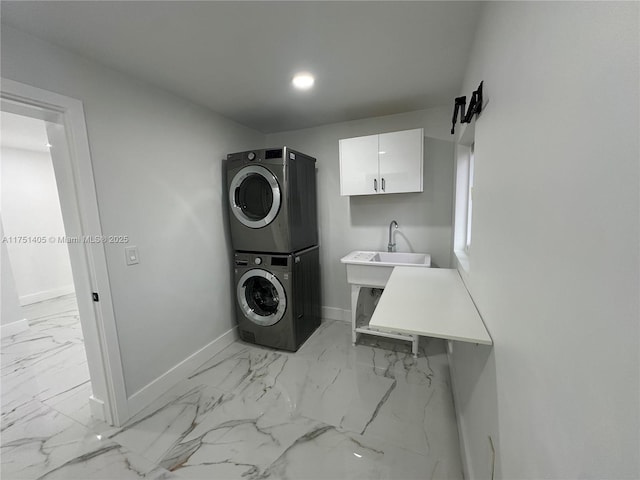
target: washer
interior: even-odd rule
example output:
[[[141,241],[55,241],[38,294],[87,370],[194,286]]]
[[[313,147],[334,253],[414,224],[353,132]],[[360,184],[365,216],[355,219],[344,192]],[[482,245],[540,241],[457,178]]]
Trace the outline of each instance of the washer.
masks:
[[[292,254],[266,254],[251,252],[236,252],[234,260],[235,266],[234,272],[236,291],[236,313],[240,338],[247,342],[289,351],[297,351],[302,344],[320,324],[319,258],[318,247],[314,247]]]
[[[315,158],[306,155],[286,147],[235,153],[228,155],[226,164],[230,231],[234,250],[279,253],[290,253],[318,244],[316,192]]]

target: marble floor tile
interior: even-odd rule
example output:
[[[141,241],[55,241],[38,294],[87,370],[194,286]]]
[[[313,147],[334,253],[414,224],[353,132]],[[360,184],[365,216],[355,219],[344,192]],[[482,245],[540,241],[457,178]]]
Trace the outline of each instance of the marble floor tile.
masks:
[[[2,344],[3,362],[1,378],[2,384],[2,412],[13,409],[16,405],[30,399],[38,399],[45,402],[53,400],[58,396],[80,387],[89,381],[89,375],[84,348],[82,344],[67,342],[62,344],[50,343],[48,338],[37,337],[29,343],[31,350],[22,354],[19,358],[12,358],[4,364],[5,353],[12,356],[14,348],[22,346],[19,342],[11,345]],[[40,343],[45,342],[45,347]]]
[[[158,401],[138,414],[121,428],[105,432],[109,438],[136,452],[154,462],[158,462],[163,459],[171,448],[185,438],[190,433],[199,428],[204,422],[211,421],[210,412],[221,400],[224,393],[212,387],[194,387],[185,392],[180,393],[179,389],[173,389],[171,394],[165,395]]]
[[[189,457],[201,448],[209,449],[212,441],[220,448],[219,437],[224,436],[223,442],[240,430],[245,432],[246,442],[250,441],[252,431],[257,435],[257,444],[266,445],[261,436],[268,432],[277,447],[275,453],[286,443],[279,435],[303,434],[311,423],[327,423],[349,431],[364,432],[394,387],[394,381],[369,372],[363,375],[349,369],[341,369],[296,358],[292,355],[275,354],[267,360],[247,362],[256,366],[230,393],[206,384],[195,385],[185,381],[182,393],[178,387],[138,415],[119,432],[109,435],[112,439],[153,461],[163,461],[169,447],[178,442],[178,451],[188,446]],[[248,347],[249,352],[237,351],[238,356],[250,359],[252,353],[261,358],[265,352]],[[215,369],[224,367],[224,362],[207,370],[208,374],[218,378]],[[265,467],[278,456],[267,455],[261,468]],[[248,463],[235,458],[235,463]]]
[[[41,363],[59,351],[77,345],[77,342],[65,340],[60,341],[53,336],[47,333],[39,332],[30,328],[30,329],[2,339],[2,349],[1,353],[2,365],[2,370],[17,370]]]
[[[120,478],[124,479],[145,478],[158,479],[171,477],[169,472],[142,457],[127,450],[117,443],[106,441],[80,424],[44,404],[35,400],[19,408],[19,417],[2,428],[2,444],[0,448],[0,471],[3,479],[54,479]]]
[[[287,415],[300,415],[355,432],[363,432],[381,405],[394,387],[394,380],[375,373],[369,368],[358,370],[342,366],[337,362],[324,362],[302,357],[296,354],[273,352],[250,346],[235,344],[198,370],[190,379],[225,390],[256,404],[264,404],[264,410],[283,418]]]
[[[30,329],[2,339],[0,349],[2,396],[2,413],[12,410],[26,401],[37,399],[50,405],[65,406],[65,413],[71,413],[66,404],[76,394],[75,404],[81,402],[88,407],[88,399],[91,394],[89,383],[89,374],[75,296],[70,295],[22,307],[23,313],[29,321]],[[79,396],[87,394],[83,401]]]
[[[355,346],[351,343],[351,323],[339,321],[323,321],[321,326],[298,351],[297,355],[320,362],[328,362],[351,368],[371,368],[375,373],[396,379],[396,375],[404,376],[408,381],[421,383],[428,382],[428,377],[432,373],[432,367],[443,365],[448,368],[446,357],[446,344],[444,340],[429,338],[421,338],[419,345],[419,357],[415,359],[411,353],[411,344],[408,342],[370,335],[360,335]]]
[[[332,363],[313,362],[309,361],[305,362],[291,362],[294,366],[290,375],[298,384],[300,389],[298,410],[301,415],[344,429],[358,433],[363,433],[373,421],[395,387],[397,383],[392,379],[377,375],[369,370],[360,371],[348,368],[341,368]]]
[[[256,372],[262,372],[272,364],[286,358],[286,353],[245,344],[239,342],[235,342],[201,366],[187,378],[192,385],[205,384],[228,392],[232,391],[248,379],[256,376]]]
[[[161,466],[175,473],[182,478],[260,478],[272,463],[285,453],[287,449],[317,425],[315,421],[301,417],[292,418],[288,422],[272,424],[267,417],[252,418],[232,418],[220,423],[209,421],[209,425],[198,428],[186,435],[183,440],[174,446],[160,462]]]
[[[424,455],[433,455],[446,463],[459,464],[461,460],[458,451],[458,438],[455,414],[450,391],[448,385],[441,385],[436,382],[429,386],[408,383],[398,380],[395,388],[385,403],[381,407],[376,417],[371,423],[364,434],[368,438],[378,438],[407,450]]]
[[[257,381],[238,386],[236,393],[230,393],[204,385],[192,386],[186,382],[181,386],[177,386],[140,413],[118,431],[114,431],[103,435],[169,470],[175,471],[180,477],[197,478],[241,478],[248,475],[260,474],[283,453],[285,449],[318,422],[294,414],[289,407],[285,397],[281,397],[277,389],[268,389],[260,394],[253,388]]]
[[[21,311],[24,317],[28,320],[30,324],[39,319],[47,318],[53,316],[65,316],[68,314],[78,315],[78,308],[75,294],[70,294],[27,305],[21,307]]]
[[[356,346],[351,345],[350,325],[345,322],[326,322],[320,330],[299,350],[302,355],[331,362],[344,363],[352,366],[360,379],[366,371],[394,380],[394,386],[365,431],[360,433],[367,438],[376,438],[404,449],[423,455],[434,454],[446,464],[460,465],[457,428],[449,377],[448,361],[446,355],[446,343],[441,339],[421,338],[418,358],[412,357],[410,343],[372,336],[361,336]]]
[[[84,344],[84,340],[79,317],[76,312],[68,315],[59,315],[48,317],[39,318],[30,322],[30,327],[32,332],[49,335],[59,343],[67,341],[80,344]]]
[[[144,478],[161,479],[370,478],[396,479],[463,478],[444,342],[433,339],[421,342],[419,358],[412,357],[408,343],[363,336],[356,346],[351,345],[350,325],[344,322],[325,321],[296,354],[236,342],[215,356],[121,427],[109,427],[91,419],[87,400],[91,392],[79,325],[69,298],[32,309],[31,330],[2,341],[2,478],[111,479]]]
[[[85,426],[89,427],[95,424],[96,420],[92,418],[90,409],[89,398],[92,394],[92,392],[90,380],[87,380],[57,395],[40,400],[45,404],[64,414]]]
[[[292,479],[387,479],[391,480],[412,479],[461,479],[463,475],[459,464],[445,464],[439,458],[429,455],[420,455],[384,442],[365,438],[359,435],[343,431],[327,425],[319,425],[298,439],[257,478]]]
[[[115,443],[109,443],[89,449],[83,454],[68,461],[64,464],[39,477],[38,480],[78,480],[97,479],[130,480],[138,479],[157,480],[163,480],[178,479],[175,475],[145,459],[128,451]]]

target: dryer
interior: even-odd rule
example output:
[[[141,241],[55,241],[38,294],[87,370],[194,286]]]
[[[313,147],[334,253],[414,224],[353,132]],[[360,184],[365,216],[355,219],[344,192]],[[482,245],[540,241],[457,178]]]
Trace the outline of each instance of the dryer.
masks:
[[[306,155],[286,147],[242,152],[227,155],[226,165],[230,230],[234,250],[258,252],[289,253],[318,244],[316,189],[315,158]]]
[[[234,272],[236,292],[236,312],[240,338],[246,342],[295,352],[320,324],[320,307],[319,248],[315,246],[300,252],[289,254],[267,254],[252,252],[236,252],[234,258]]]

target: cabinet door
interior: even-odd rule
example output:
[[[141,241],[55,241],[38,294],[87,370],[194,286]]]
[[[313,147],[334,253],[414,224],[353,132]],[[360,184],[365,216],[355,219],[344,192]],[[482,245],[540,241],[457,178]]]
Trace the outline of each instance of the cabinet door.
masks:
[[[380,193],[423,192],[423,128],[403,131],[379,134],[379,157]]]
[[[341,196],[354,195],[361,195],[376,194],[380,189],[380,184],[378,176],[378,135],[366,136],[339,140],[340,168],[340,176]]]

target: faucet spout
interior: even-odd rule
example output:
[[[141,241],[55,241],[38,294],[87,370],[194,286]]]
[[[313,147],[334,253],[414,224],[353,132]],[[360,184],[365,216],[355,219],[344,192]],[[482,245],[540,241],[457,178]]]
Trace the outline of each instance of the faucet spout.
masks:
[[[396,220],[392,220],[389,226],[388,248],[388,252],[394,252],[396,247],[396,245],[392,238],[393,234],[393,228],[397,229],[399,225],[398,224]]]

